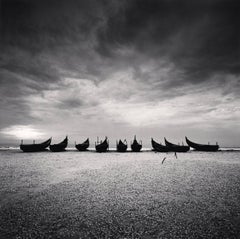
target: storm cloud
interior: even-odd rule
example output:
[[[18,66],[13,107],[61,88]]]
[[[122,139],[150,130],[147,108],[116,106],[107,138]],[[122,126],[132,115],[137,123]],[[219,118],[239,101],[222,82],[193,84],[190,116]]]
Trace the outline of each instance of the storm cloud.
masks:
[[[16,125],[31,125],[46,133],[58,135],[69,133],[93,136],[97,134],[118,137],[117,127],[128,136],[136,132],[147,138],[150,134],[158,137],[163,134],[182,139],[183,134],[191,134],[204,140],[219,137],[228,145],[235,141],[238,133],[235,129],[239,127],[240,53],[239,40],[240,5],[238,0],[191,1],[187,0],[134,0],[126,1],[91,0],[81,1],[67,0],[34,1],[28,0],[1,0],[0,32],[0,91],[1,95],[0,116],[1,142],[7,138],[6,128]],[[223,135],[228,135],[228,139],[223,139]],[[207,130],[201,131],[202,126]],[[167,130],[170,124],[171,130]]]

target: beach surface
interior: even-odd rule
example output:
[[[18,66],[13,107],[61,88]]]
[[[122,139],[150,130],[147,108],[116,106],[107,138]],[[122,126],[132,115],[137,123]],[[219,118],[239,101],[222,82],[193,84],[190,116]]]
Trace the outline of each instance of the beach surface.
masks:
[[[45,152],[37,153],[23,153],[18,150],[0,150],[0,238],[240,238],[240,151],[199,152],[177,153],[177,159],[173,153],[156,153],[148,151],[139,153],[121,153],[113,152],[105,153],[69,151],[58,153]],[[161,163],[165,156],[165,161]]]

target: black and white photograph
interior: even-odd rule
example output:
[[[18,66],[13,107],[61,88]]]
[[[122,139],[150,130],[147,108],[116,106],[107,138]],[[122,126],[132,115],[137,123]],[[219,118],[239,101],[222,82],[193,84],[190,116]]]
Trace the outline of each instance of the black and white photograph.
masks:
[[[0,0],[0,239],[43,239],[47,238],[100,239],[240,239],[240,0],[234,0]]]

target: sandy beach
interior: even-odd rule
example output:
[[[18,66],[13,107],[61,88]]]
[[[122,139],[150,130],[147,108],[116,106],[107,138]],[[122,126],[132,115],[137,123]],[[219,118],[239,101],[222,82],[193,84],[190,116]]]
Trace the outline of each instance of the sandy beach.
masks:
[[[1,151],[0,152],[0,179],[1,183],[0,212],[0,232],[1,238],[237,238],[240,234],[239,224],[240,218],[240,161],[239,152],[225,152],[207,153],[193,152],[178,154],[178,159],[171,153],[167,154],[150,152],[134,153],[102,153],[69,151],[61,153],[22,153],[17,150]],[[164,156],[166,160],[162,163]]]

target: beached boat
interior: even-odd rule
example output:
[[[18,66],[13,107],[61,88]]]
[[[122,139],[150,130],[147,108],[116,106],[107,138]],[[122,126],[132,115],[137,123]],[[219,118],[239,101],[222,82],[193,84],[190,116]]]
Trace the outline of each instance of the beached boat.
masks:
[[[118,140],[120,141],[116,142],[116,147],[118,152],[126,152],[128,145],[127,147],[127,143],[125,139],[123,143],[122,140]]]
[[[68,142],[68,138],[66,135],[66,138],[61,142],[57,144],[50,145],[50,150],[53,152],[60,152],[65,151],[66,146],[67,148]]]
[[[49,138],[49,139],[41,143],[37,144],[33,143],[34,144],[23,144],[23,140],[21,143],[20,148],[23,152],[36,152],[45,151],[48,146],[50,145],[51,141],[52,138]]]
[[[169,149],[170,152],[186,152],[190,150],[190,147],[185,145],[180,145],[174,144],[166,140],[166,138],[164,138],[165,142],[165,144]]]
[[[107,137],[106,137],[104,141],[99,143],[100,142],[95,143],[95,148],[97,152],[106,152],[108,150],[109,146],[109,145]]]
[[[206,144],[201,144],[195,143],[191,141],[186,137],[185,137],[187,144],[191,147],[198,151],[211,151],[209,152],[213,151],[211,152],[216,151],[218,151],[219,147],[219,145],[218,144],[214,145]]]
[[[142,148],[142,142],[141,144],[137,142],[136,138],[136,134],[134,137],[133,143],[131,144],[131,148],[133,152],[140,152]]]
[[[164,145],[160,144],[153,140],[153,139],[152,137],[151,142],[153,150],[153,151],[162,152],[169,152],[170,151],[169,147],[168,147]]]
[[[84,141],[84,142],[80,144],[76,144],[75,146],[77,150],[78,149],[80,151],[86,151],[89,146],[89,137],[88,139]]]

